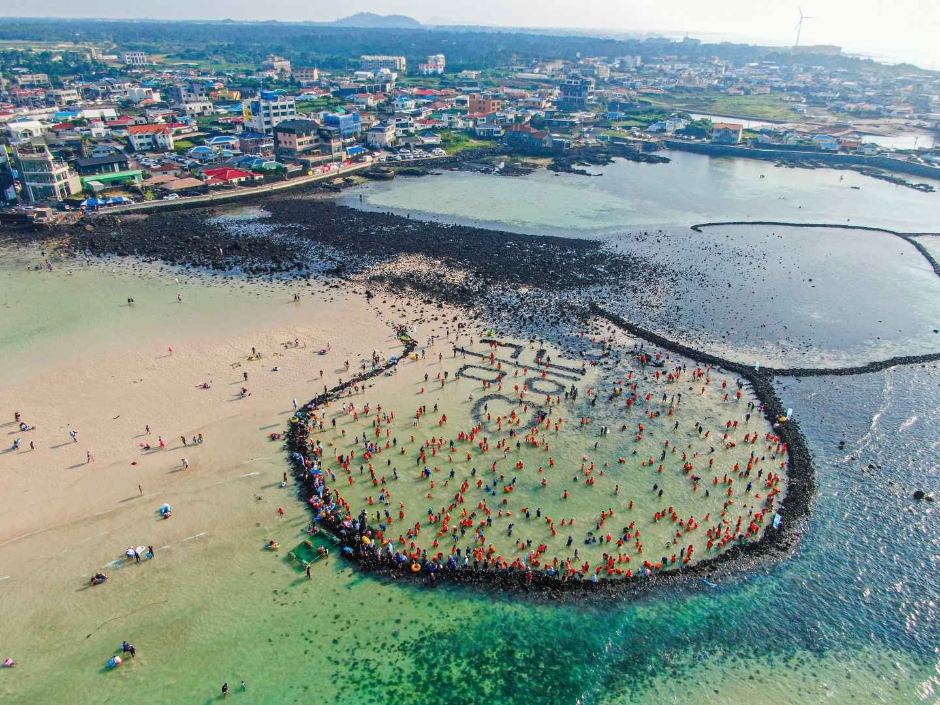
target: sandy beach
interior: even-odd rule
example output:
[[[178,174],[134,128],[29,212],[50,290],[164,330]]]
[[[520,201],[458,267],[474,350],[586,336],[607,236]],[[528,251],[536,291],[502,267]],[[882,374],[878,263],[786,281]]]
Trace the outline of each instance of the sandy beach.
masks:
[[[401,353],[392,324],[411,326],[427,356],[376,379],[353,399],[397,414],[379,430],[398,438],[407,459],[399,466],[376,454],[376,480],[397,468],[388,535],[399,548],[444,551],[439,521],[453,501],[476,513],[474,527],[453,544],[470,551],[485,512],[493,521],[482,528],[496,556],[523,563],[539,545],[561,564],[576,547],[594,573],[610,551],[604,530],[630,528],[631,542],[615,548],[614,569],[682,559],[692,544],[696,559],[710,555],[709,531],[726,495],[729,530],[758,509],[744,488],[749,456],[743,436],[758,433],[765,472],[781,463],[759,413],[748,424],[736,407],[754,400],[747,385],[736,403],[736,375],[708,370],[711,383],[683,390],[681,408],[673,409],[673,391],[630,352],[639,341],[602,319],[567,319],[559,303],[593,268],[614,261],[568,240],[551,243],[557,263],[574,254],[587,263],[539,306],[533,283],[546,279],[533,262],[509,285],[530,298],[499,298],[500,279],[515,261],[487,243],[485,231],[439,228],[423,249],[449,248],[463,238],[455,261],[406,250],[415,224],[378,217],[388,228],[362,244],[344,238],[355,217],[344,213],[322,236],[328,264],[351,262],[343,283],[327,270],[293,280],[176,268],[131,258],[67,259],[31,248],[11,252],[0,270],[0,304],[11,334],[0,340],[4,448],[0,458],[0,609],[4,622],[0,658],[15,658],[18,667],[0,672],[0,696],[10,703],[121,700],[154,703],[217,699],[221,683],[246,686],[262,702],[296,702],[313,696],[330,702],[444,702],[432,696],[442,682],[454,701],[497,700],[628,702],[627,691],[719,703],[733,697],[795,698],[786,678],[765,679],[791,643],[798,644],[786,663],[814,680],[797,690],[811,699],[892,687],[905,695],[930,689],[929,675],[908,650],[858,651],[851,658],[876,670],[877,676],[845,685],[836,651],[805,652],[822,623],[827,644],[841,638],[823,606],[799,596],[806,576],[823,581],[841,543],[805,541],[796,553],[776,556],[799,564],[794,571],[773,558],[732,565],[709,578],[664,582],[622,602],[549,604],[537,596],[367,574],[335,553],[313,565],[310,577],[286,554],[304,540],[313,515],[298,495],[282,445],[268,436],[285,430],[299,405],[366,365]],[[481,336],[493,324],[530,364],[541,331],[556,330],[551,356],[574,369],[598,355],[611,334],[618,352],[575,381],[585,399],[597,396],[597,410],[552,404],[551,422],[564,410],[565,426],[541,430],[532,449],[526,433],[483,451],[457,436],[479,422],[494,442],[523,411],[511,376],[501,391],[456,374],[468,363],[477,378],[495,379]],[[358,452],[376,416],[344,412],[334,404],[323,418],[338,428],[320,434],[332,472],[355,511],[379,512],[379,499],[365,462],[344,467],[337,455]],[[877,394],[839,410],[837,426],[821,410],[836,391],[813,396],[826,379],[779,396],[822,425],[809,427],[816,445],[854,438],[871,434],[862,412]],[[406,283],[476,306],[470,317],[426,294],[408,299],[388,294],[372,276],[393,287]],[[621,376],[638,384],[637,415],[652,414],[641,432],[611,385]],[[702,683],[662,682],[650,675],[662,663],[686,663]],[[697,491],[681,467],[686,452],[698,471],[714,453],[719,471],[707,473]],[[822,478],[827,503],[849,496],[838,483],[856,478],[841,469]],[[592,674],[598,665],[617,673],[615,694],[606,696]],[[613,520],[602,508],[636,499],[637,516]],[[138,651],[118,670],[105,665],[127,639]],[[831,590],[841,611],[855,612],[853,587]],[[512,400],[480,414],[475,402],[494,391]],[[430,462],[436,438],[439,459],[425,478],[415,457],[421,444]],[[718,439],[725,433],[739,445],[712,449],[695,423]],[[635,657],[649,637],[671,654]],[[246,232],[240,242],[249,252],[271,232]],[[127,559],[126,549],[153,547],[154,559]],[[467,356],[450,354],[459,323]],[[464,504],[450,498],[457,483],[470,482]],[[674,453],[661,463],[664,440],[685,444]],[[544,245],[529,238],[512,241],[528,253]],[[794,635],[775,649],[783,618]],[[416,432],[410,418],[419,404],[428,407]],[[719,656],[703,671],[700,647]],[[98,570],[110,576],[103,586],[88,585]],[[153,227],[137,244],[160,243]],[[526,674],[517,687],[506,680],[506,672]],[[452,438],[459,453],[443,464]],[[448,372],[446,391],[430,387]],[[589,415],[593,422],[576,431],[577,418]],[[162,504],[172,506],[172,519],[159,517]],[[19,431],[12,414],[36,429]],[[201,244],[209,258],[216,240]],[[483,311],[500,313],[494,325]]]

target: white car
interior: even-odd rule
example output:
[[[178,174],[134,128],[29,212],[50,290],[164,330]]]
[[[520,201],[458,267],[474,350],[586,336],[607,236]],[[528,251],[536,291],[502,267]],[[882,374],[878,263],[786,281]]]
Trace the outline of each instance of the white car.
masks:
[[[180,198],[179,194],[175,193],[171,193],[166,196],[163,197],[163,200],[176,200]]]

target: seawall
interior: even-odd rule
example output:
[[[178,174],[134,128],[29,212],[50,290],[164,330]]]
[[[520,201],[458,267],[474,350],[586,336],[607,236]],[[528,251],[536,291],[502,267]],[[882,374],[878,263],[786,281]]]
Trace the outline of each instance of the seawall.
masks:
[[[757,149],[743,146],[718,144],[670,139],[663,139],[665,148],[713,156],[723,156],[771,161],[783,160],[787,161],[802,160],[818,162],[834,166],[855,166],[873,168],[898,173],[940,180],[940,168],[882,156],[869,156],[816,151],[807,151],[784,149]]]

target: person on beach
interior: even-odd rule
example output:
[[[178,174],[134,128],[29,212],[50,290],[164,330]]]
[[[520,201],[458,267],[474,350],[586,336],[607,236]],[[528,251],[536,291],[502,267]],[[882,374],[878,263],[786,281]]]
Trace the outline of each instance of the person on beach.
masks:
[[[73,442],[77,443],[77,431],[75,430],[70,430],[68,435],[72,438]]]
[[[90,464],[94,460],[93,456],[90,451],[86,451],[86,464]]]
[[[223,697],[227,696],[229,689],[228,682],[224,683],[221,689]]]
[[[155,554],[154,549],[152,545],[148,545],[147,550],[146,556],[149,560],[153,560],[155,556]]]
[[[186,471],[189,467],[189,461],[185,458],[184,457],[181,461],[182,468]]]

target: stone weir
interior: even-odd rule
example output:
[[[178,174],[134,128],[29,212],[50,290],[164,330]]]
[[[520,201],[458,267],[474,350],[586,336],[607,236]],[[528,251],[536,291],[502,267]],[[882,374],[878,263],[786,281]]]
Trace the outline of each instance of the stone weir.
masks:
[[[662,586],[671,585],[702,589],[703,584],[739,571],[759,568],[765,561],[786,558],[796,549],[806,526],[815,489],[815,467],[798,424],[794,421],[779,422],[785,411],[772,385],[772,378],[745,366],[694,350],[637,327],[619,317],[592,305],[592,313],[651,343],[694,360],[733,371],[750,382],[766,417],[781,440],[788,445],[788,484],[780,512],[783,518],[779,528],[768,526],[757,541],[739,542],[718,555],[666,571],[592,581],[579,574],[571,577],[531,570],[458,567],[452,568],[428,561],[424,564],[397,563],[381,551],[378,559],[370,545],[378,530],[368,524],[366,511],[354,517],[348,504],[337,502],[322,473],[314,471],[308,459],[309,420],[328,403],[338,399],[351,387],[386,372],[399,363],[394,358],[319,395],[301,407],[287,429],[285,445],[302,500],[314,509],[321,526],[339,539],[343,556],[357,564],[361,570],[386,579],[409,578],[417,584],[431,585],[444,581],[474,588],[520,593],[539,599],[570,600],[588,597],[614,598],[645,593]],[[402,327],[397,334],[404,347],[400,360],[407,358],[418,346]]]

